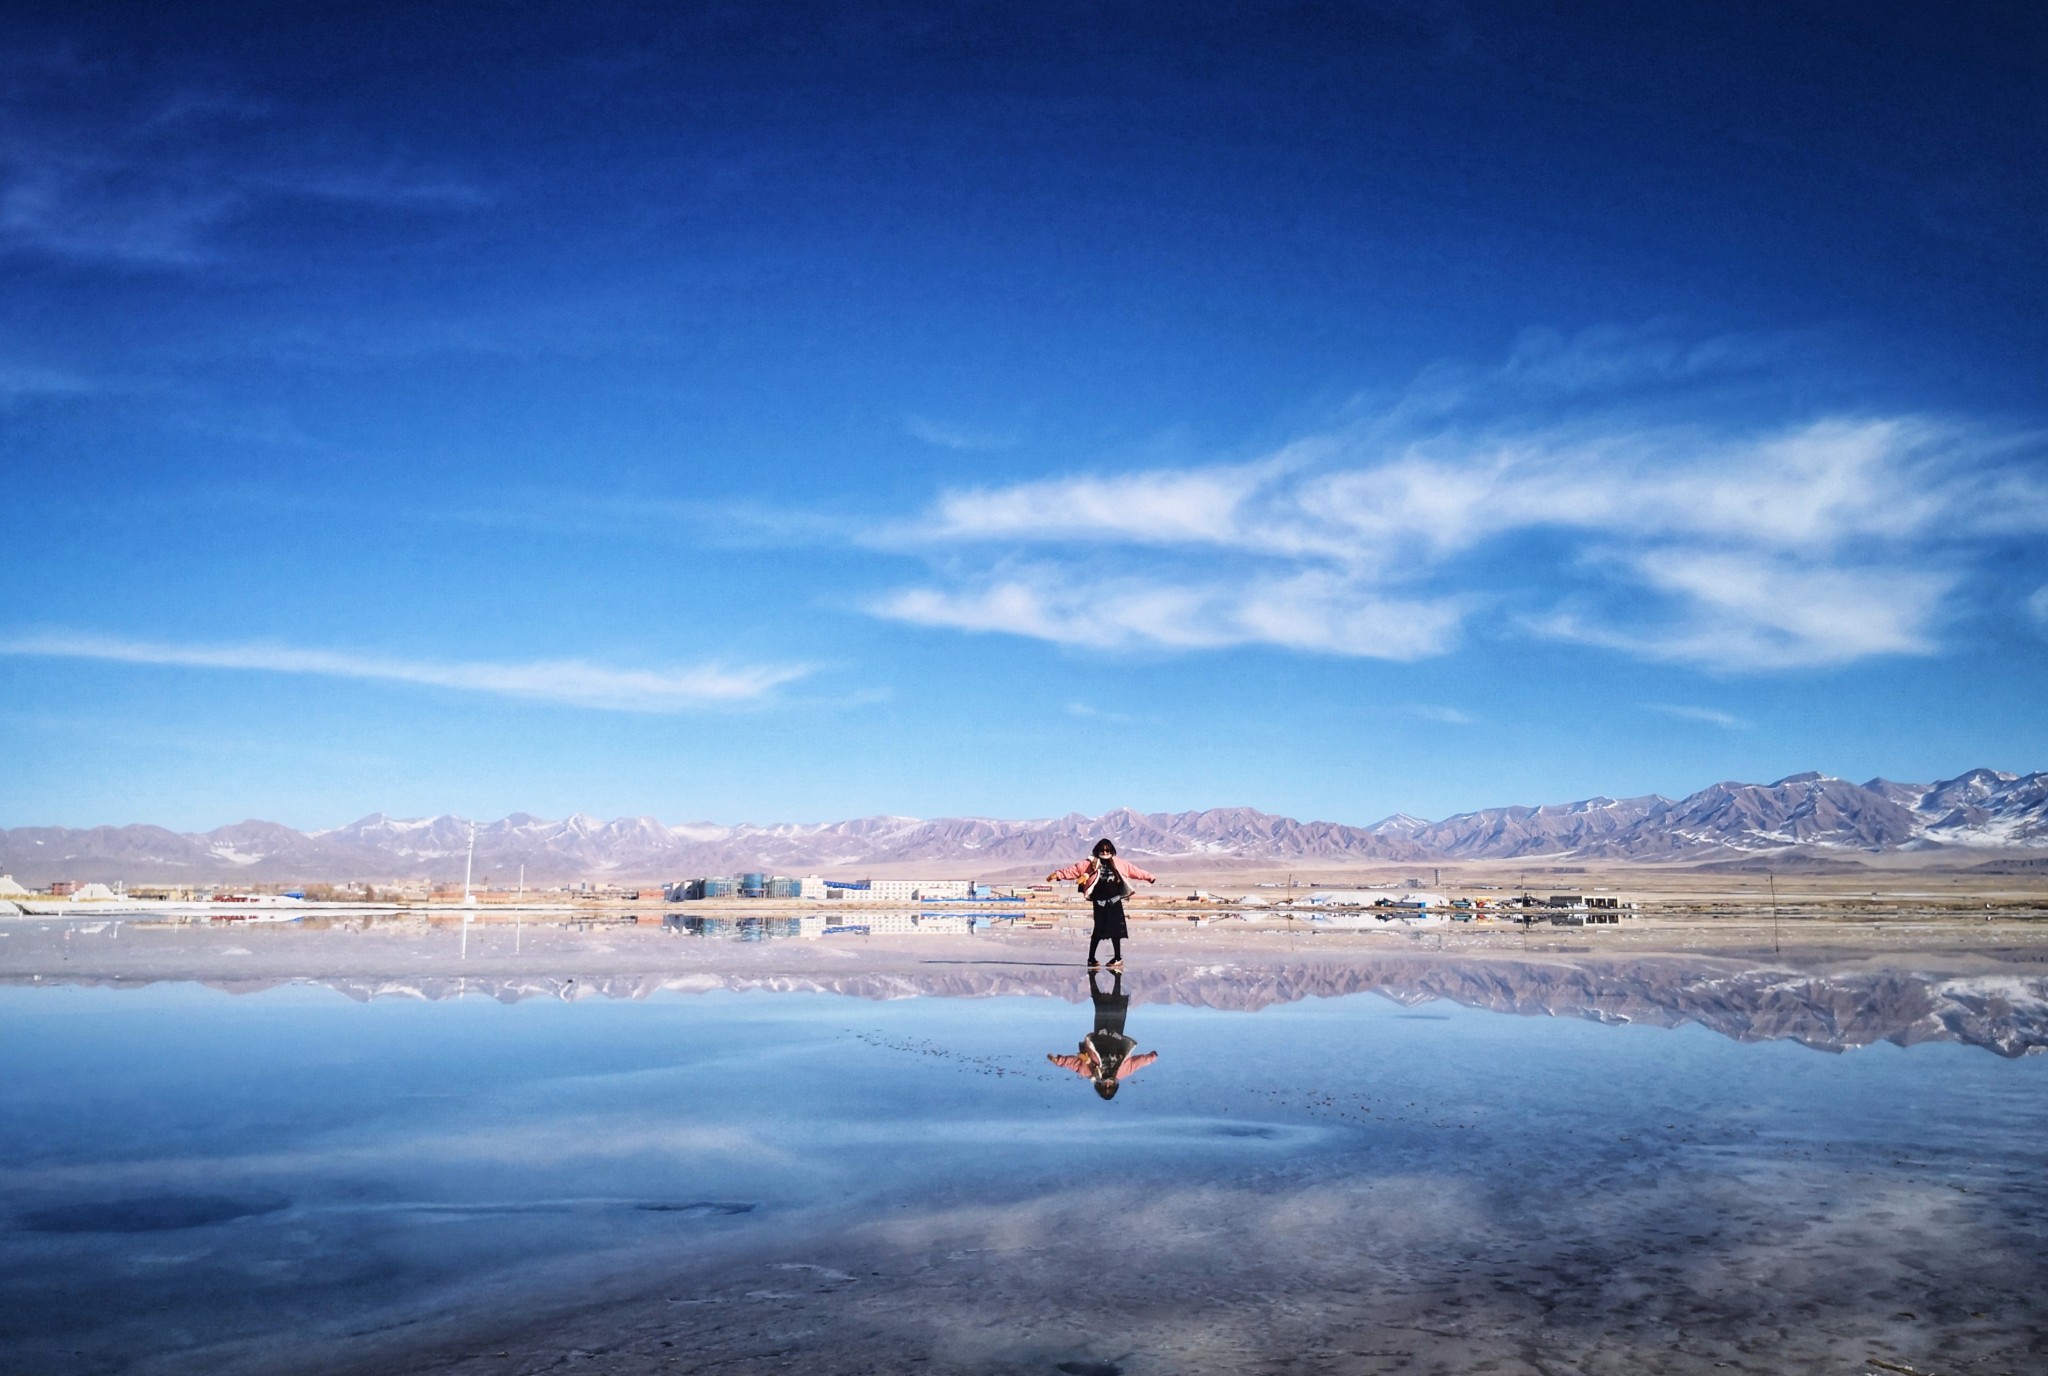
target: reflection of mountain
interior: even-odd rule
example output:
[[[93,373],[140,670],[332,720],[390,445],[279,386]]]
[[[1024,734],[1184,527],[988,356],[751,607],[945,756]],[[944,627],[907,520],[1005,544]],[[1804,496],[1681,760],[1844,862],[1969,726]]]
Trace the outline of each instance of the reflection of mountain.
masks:
[[[1299,821],[1246,808],[1143,814],[1128,810],[1027,821],[874,817],[834,823],[770,825],[664,824],[646,817],[602,821],[579,815],[558,822],[517,814],[477,827],[477,873],[507,880],[522,867],[532,883],[611,874],[637,879],[764,869],[787,872],[930,863],[954,872],[989,873],[1072,858],[1105,833],[1136,855],[1205,865],[1551,857],[1612,860],[1721,858],[1751,854],[1847,854],[1945,847],[2048,847],[2048,772],[2019,776],[1980,769],[1930,786],[1875,779],[1861,785],[1816,774],[1796,775],[1768,785],[1718,783],[1678,801],[1657,796],[1481,810],[1434,822],[1396,815],[1370,827]],[[258,820],[189,835],[154,827],[22,828],[0,833],[0,868],[34,884],[57,878],[331,880],[461,876],[469,824],[451,816],[402,821],[378,815],[310,834]]]
[[[1692,1023],[1741,1041],[1793,1040],[1820,1050],[1839,1051],[1878,1043],[1960,1042],[2012,1058],[2048,1049],[2048,977],[2011,975],[1924,976],[1893,971],[1825,974],[1675,959],[1575,964],[1552,961],[1390,958],[1199,965],[1136,971],[1128,981],[1139,1000],[1246,1012],[1306,999],[1374,992],[1407,1005],[1442,1000],[1503,1013],[1675,1027]],[[871,999],[1032,995],[1079,999],[1083,990],[1068,967],[961,965],[839,974],[641,974],[577,979],[542,977],[331,978],[317,981],[359,1001],[392,997],[434,1000],[483,994],[509,1003],[525,999],[644,998],[658,992],[760,991],[829,993]],[[208,981],[230,992],[254,992],[284,981]]]

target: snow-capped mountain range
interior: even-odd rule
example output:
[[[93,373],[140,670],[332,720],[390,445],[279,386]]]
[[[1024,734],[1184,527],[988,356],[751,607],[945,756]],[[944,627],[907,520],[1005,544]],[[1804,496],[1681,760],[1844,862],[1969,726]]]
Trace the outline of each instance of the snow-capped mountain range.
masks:
[[[523,864],[529,884],[607,878],[637,881],[740,871],[858,873],[871,867],[927,864],[953,874],[989,875],[1071,860],[1104,834],[1138,857],[1218,865],[1528,859],[1690,862],[1775,854],[1832,855],[1949,849],[2005,852],[2048,847],[2048,772],[2016,774],[1978,769],[1929,785],[1874,779],[1862,785],[1810,772],[1766,784],[1718,783],[1679,800],[1656,796],[1484,809],[1432,822],[1400,814],[1368,826],[1291,819],[1244,807],[1168,813],[1115,812],[1023,821],[882,816],[819,824],[665,824],[647,816],[601,822],[580,814],[556,822],[520,813],[475,828],[478,880],[509,881]],[[374,814],[338,828],[308,832],[253,820],[198,834],[144,825],[82,829],[27,827],[0,831],[0,870],[34,885],[58,878],[191,881],[460,879],[471,824],[453,815],[407,821]]]

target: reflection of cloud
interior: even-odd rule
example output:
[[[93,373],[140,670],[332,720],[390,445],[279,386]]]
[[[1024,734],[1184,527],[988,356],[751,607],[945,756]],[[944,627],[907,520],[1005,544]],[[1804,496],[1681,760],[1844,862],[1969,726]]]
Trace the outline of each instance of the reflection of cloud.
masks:
[[[81,1184],[116,1184],[126,1180],[152,1185],[184,1185],[230,1178],[264,1180],[390,1166],[415,1170],[425,1163],[488,1163],[512,1166],[551,1167],[574,1161],[671,1156],[692,1160],[711,1158],[744,1164],[760,1163],[791,1171],[802,1164],[801,1154],[745,1127],[622,1122],[617,1114],[566,1114],[543,1122],[495,1124],[488,1128],[393,1133],[368,1142],[330,1142],[303,1149],[172,1155],[73,1164],[0,1166],[0,1183],[11,1189],[45,1189]]]
[[[2036,625],[2044,634],[2048,634],[2048,585],[2044,585],[2033,593],[2026,601],[2026,608]]]
[[[1666,704],[1650,704],[1649,709],[1674,718],[1701,722],[1729,729],[1747,728],[1751,723],[1741,718],[1720,710],[1694,706]]]
[[[516,663],[425,661],[338,651],[258,644],[204,646],[169,644],[72,633],[47,633],[0,640],[0,655],[90,659],[126,663],[297,674],[406,683],[621,711],[663,712],[760,699],[780,685],[804,676],[809,670],[795,666],[705,667],[657,670],[622,669],[573,660]]]
[[[1880,655],[1928,654],[1968,569],[1998,546],[2048,532],[2048,483],[2029,461],[2039,437],[1998,436],[1921,415],[1831,415],[1783,426],[1706,427],[1615,412],[1578,420],[1457,420],[1481,384],[1568,394],[1752,365],[1770,351],[1731,343],[1621,337],[1523,342],[1505,371],[1437,384],[1454,402],[1432,411],[1409,398],[1382,414],[1292,442],[1257,460],[947,490],[924,517],[878,543],[908,551],[935,546],[945,555],[939,576],[876,601],[876,614],[917,623],[1100,646],[1122,640],[1186,650],[1253,643],[1387,659],[1414,659],[1449,651],[1478,610],[1522,604],[1509,625],[1657,659],[1752,671],[1844,664]]]

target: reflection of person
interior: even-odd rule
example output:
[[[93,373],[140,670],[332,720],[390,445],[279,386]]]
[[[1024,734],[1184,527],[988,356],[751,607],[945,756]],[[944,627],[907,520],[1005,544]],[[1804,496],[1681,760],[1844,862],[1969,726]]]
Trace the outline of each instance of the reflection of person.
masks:
[[[1081,1041],[1077,1055],[1048,1055],[1049,1061],[1091,1080],[1098,1095],[1105,1100],[1113,1098],[1122,1080],[1159,1059],[1156,1052],[1133,1055],[1137,1043],[1124,1032],[1130,999],[1122,990],[1120,973],[1112,973],[1112,987],[1107,993],[1099,987],[1099,974],[1091,971],[1089,981],[1094,1010],[1094,1029]]]
[[[1098,968],[1097,953],[1101,942],[1107,938],[1112,944],[1111,970],[1122,969],[1121,942],[1129,934],[1123,902],[1136,882],[1156,883],[1156,876],[1116,856],[1116,847],[1110,839],[1102,838],[1095,845],[1091,858],[1060,869],[1047,876],[1047,881],[1076,880],[1080,889],[1092,901],[1094,922],[1089,949],[1088,963],[1091,969]]]

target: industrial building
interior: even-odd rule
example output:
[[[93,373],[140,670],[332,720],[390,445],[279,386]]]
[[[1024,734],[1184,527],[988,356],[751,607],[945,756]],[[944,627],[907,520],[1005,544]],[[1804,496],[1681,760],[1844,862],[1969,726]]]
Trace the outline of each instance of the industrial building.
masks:
[[[970,880],[828,880],[816,875],[798,877],[774,876],[759,871],[737,875],[693,878],[663,884],[663,898],[671,902],[734,897],[752,899],[890,903],[909,903],[934,900],[964,900],[989,893],[985,886],[977,886]]]

